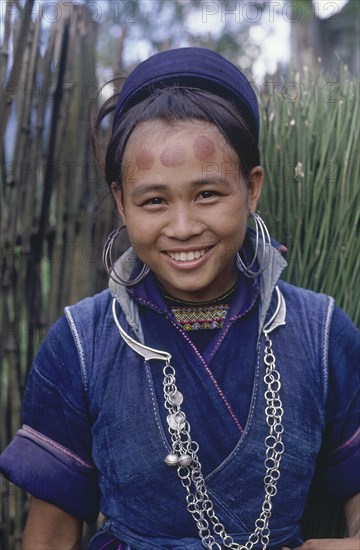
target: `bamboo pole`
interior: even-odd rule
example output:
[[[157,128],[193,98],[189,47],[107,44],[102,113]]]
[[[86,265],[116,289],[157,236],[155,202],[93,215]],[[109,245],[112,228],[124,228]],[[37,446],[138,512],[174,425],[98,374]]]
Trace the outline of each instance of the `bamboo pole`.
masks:
[[[96,82],[94,49],[92,44],[96,39],[96,25],[87,25],[85,33],[84,23],[79,17],[78,24],[78,46],[83,54],[77,58],[85,61],[76,68],[80,84],[78,94],[80,102],[77,115],[77,127],[81,129],[78,147],[77,161],[74,174],[77,192],[72,203],[72,223],[68,237],[70,245],[74,242],[74,251],[73,266],[68,260],[69,294],[67,298],[72,303],[78,300],[78,292],[82,287],[83,297],[89,294],[92,290],[92,281],[89,275],[93,267],[89,225],[89,214],[86,206],[91,195],[91,189],[86,174],[89,151],[90,119],[90,110],[94,86],[97,90]],[[76,128],[73,128],[72,134],[76,137]],[[73,194],[69,186],[69,192]],[[63,294],[62,300],[66,299]]]
[[[51,233],[48,240],[49,276],[50,281],[49,290],[49,302],[47,310],[47,318],[53,321],[58,317],[58,295],[62,292],[62,288],[67,286],[64,280],[64,256],[65,252],[63,239],[66,231],[66,222],[65,215],[67,208],[64,185],[67,179],[63,177],[63,171],[64,165],[62,157],[63,148],[67,146],[67,134],[66,129],[68,122],[70,100],[72,91],[71,90],[72,85],[68,75],[68,64],[71,63],[71,58],[66,59],[66,73],[64,74],[63,91],[63,100],[57,114],[58,118],[57,135],[54,157],[56,160],[56,185],[54,189],[53,208],[56,221],[55,226],[51,228]],[[56,30],[57,38],[56,42],[60,43],[64,34],[65,26],[69,24],[69,21],[63,20],[58,22]],[[71,43],[71,30],[70,28],[68,39],[68,51],[73,52],[73,46]],[[54,49],[60,53],[60,49],[57,47]],[[57,64],[60,65],[60,56]]]
[[[55,32],[49,32],[47,46],[41,65],[41,68],[38,74],[39,80],[43,82],[43,87],[39,89],[39,93],[36,104],[36,113],[35,134],[33,142],[33,154],[30,155],[28,176],[30,188],[33,190],[32,197],[30,193],[26,211],[29,218],[29,222],[31,226],[29,233],[30,238],[28,260],[26,266],[27,288],[33,288],[35,284],[34,280],[36,263],[35,260],[37,255],[36,230],[40,214],[41,202],[41,195],[39,192],[43,178],[45,163],[42,152],[44,139],[45,120],[45,116],[48,105],[48,90],[51,86],[52,78],[51,66],[53,61],[55,42]],[[26,352],[26,373],[30,368],[38,341],[35,326],[28,333]],[[29,327],[33,325],[32,310],[32,298],[27,291],[25,298],[27,311],[26,318]],[[46,319],[43,318],[43,312],[40,312],[38,316],[39,322],[41,327],[46,325]]]
[[[20,35],[22,39],[17,41],[17,45],[14,56],[14,59],[11,71],[10,76],[5,88],[5,96],[6,100],[0,104],[0,162],[2,157],[4,136],[13,100],[18,88],[19,76],[21,69],[21,65],[24,52],[26,45],[26,38],[28,34],[31,23],[31,16],[35,0],[27,0],[22,10]]]
[[[4,37],[2,45],[0,51],[0,80],[3,84],[6,80],[6,76],[9,56],[9,48],[11,32],[12,25],[11,22],[11,17],[12,9],[14,4],[14,0],[6,0],[5,8],[4,27]]]
[[[31,337],[33,337],[34,327],[41,327],[40,313],[42,308],[41,269],[41,263],[48,224],[51,199],[54,185],[55,155],[57,132],[59,121],[58,115],[63,94],[63,88],[68,47],[69,24],[65,21],[64,32],[62,36],[59,69],[56,86],[54,93],[54,98],[50,128],[50,132],[49,143],[46,166],[44,174],[41,208],[35,244],[35,255],[34,266],[33,289],[30,310],[30,314],[34,322],[31,328]]]

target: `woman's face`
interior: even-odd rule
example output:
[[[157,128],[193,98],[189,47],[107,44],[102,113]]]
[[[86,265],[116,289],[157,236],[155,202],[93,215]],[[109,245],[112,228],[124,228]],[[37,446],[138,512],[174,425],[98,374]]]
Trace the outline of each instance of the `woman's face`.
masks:
[[[132,133],[125,149],[123,167],[123,190],[113,189],[119,212],[127,228],[131,243],[140,259],[153,271],[165,293],[182,300],[193,301],[211,300],[226,292],[235,284],[237,276],[235,257],[244,240],[249,209],[255,210],[261,189],[263,174],[261,167],[253,168],[250,183],[246,183],[241,175],[235,153],[215,126],[206,122],[189,120],[169,125],[158,120],[139,124]]]

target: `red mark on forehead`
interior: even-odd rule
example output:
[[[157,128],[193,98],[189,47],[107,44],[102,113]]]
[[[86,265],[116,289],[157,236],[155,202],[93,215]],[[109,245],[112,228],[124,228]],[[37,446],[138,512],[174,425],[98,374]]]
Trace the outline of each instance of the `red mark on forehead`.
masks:
[[[155,156],[151,150],[145,147],[142,147],[138,152],[135,159],[136,163],[137,166],[139,170],[147,170],[151,168],[154,163],[155,159]]]
[[[212,140],[208,137],[204,135],[200,135],[195,138],[193,145],[193,151],[196,158],[201,161],[205,161],[210,160],[213,156],[215,152],[215,146]]]
[[[185,162],[186,156],[186,152],[185,147],[178,144],[173,145],[169,145],[163,149],[162,153],[160,157],[161,162],[164,166],[171,167],[176,167],[181,165]]]

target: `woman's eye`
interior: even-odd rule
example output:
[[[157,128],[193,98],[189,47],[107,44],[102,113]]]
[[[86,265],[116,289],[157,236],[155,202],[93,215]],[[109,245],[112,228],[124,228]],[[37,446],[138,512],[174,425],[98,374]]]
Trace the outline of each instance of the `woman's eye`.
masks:
[[[215,191],[202,191],[199,195],[200,198],[205,199],[211,198],[218,195],[217,194]]]
[[[144,204],[147,205],[158,205],[163,204],[164,200],[163,198],[159,197],[155,197],[147,200],[146,201]]]

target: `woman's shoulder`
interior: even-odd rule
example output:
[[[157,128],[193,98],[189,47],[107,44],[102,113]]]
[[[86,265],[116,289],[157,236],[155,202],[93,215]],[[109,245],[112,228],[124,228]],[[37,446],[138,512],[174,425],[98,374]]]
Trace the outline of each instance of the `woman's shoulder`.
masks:
[[[64,308],[65,316],[68,317],[74,316],[79,317],[83,317],[86,319],[93,317],[97,317],[101,316],[106,315],[109,309],[111,303],[112,297],[109,289],[106,289],[92,296],[86,297],[75,303],[76,304],[69,305]]]
[[[65,307],[64,314],[71,331],[73,339],[78,350],[79,355],[81,359],[93,354],[95,349],[102,349],[103,345],[107,346],[108,338],[111,338],[115,326],[113,320],[111,308],[112,306],[112,296],[109,290],[107,289],[99,293],[81,300],[73,305]],[[88,359],[92,361],[92,356]]]
[[[292,284],[281,279],[278,284],[281,291],[285,294],[292,295],[299,298],[310,298],[323,300],[324,299],[333,299],[326,294]]]
[[[42,344],[35,358],[35,364],[47,350],[54,355],[64,350],[69,352],[75,350],[78,346],[79,340],[78,336],[82,333],[93,334],[97,326],[103,324],[107,317],[111,300],[111,294],[107,289],[99,293],[81,300],[64,308],[64,314],[49,326]]]
[[[333,309],[335,302],[334,298],[326,294],[309,289],[297,286],[284,281],[280,280],[278,284],[279,287],[286,300],[291,301],[295,301],[306,306],[311,306],[313,309],[317,307],[315,306],[322,307]]]
[[[359,335],[359,330],[344,310],[337,305],[335,299],[329,295],[293,285],[283,281],[279,281],[279,287],[284,297],[288,307],[287,309],[292,308],[299,312],[303,311],[311,318],[315,318],[317,313],[321,313],[321,317],[325,317],[332,330],[341,333],[346,332],[349,334],[354,334]]]
[[[279,287],[284,297],[286,306],[286,314],[287,322],[295,326],[302,327],[303,331],[308,326],[309,336],[318,330],[323,331],[328,334],[331,325],[335,307],[335,300],[331,296],[308,289],[296,286],[280,280]]]

